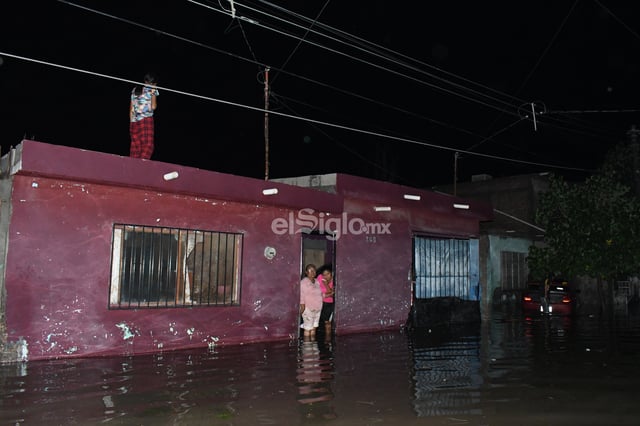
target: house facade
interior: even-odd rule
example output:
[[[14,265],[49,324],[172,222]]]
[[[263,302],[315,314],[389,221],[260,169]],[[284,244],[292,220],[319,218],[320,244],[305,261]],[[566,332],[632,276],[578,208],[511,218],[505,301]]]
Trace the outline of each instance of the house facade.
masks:
[[[333,263],[337,285],[335,329],[336,335],[401,327],[407,319],[416,287],[426,295],[480,293],[479,284],[472,274],[480,222],[491,219],[491,211],[485,203],[468,201],[463,211],[452,206],[466,202],[458,198],[348,175],[333,175],[333,190],[325,191],[284,182],[262,180],[26,140],[2,157],[0,188],[0,236],[3,240],[0,282],[0,341],[3,361],[139,354],[159,351],[298,338],[299,328],[299,280],[305,262]],[[415,267],[423,259],[437,259],[433,253],[457,253],[455,264],[446,265],[441,255],[438,265]]]
[[[411,320],[414,326],[440,325],[455,322],[479,321],[480,297],[486,290],[479,274],[479,224],[493,218],[490,205],[400,185],[341,174],[328,174],[279,179],[277,181],[340,195],[345,200],[335,258],[337,283],[336,318],[337,329],[345,331],[374,330],[383,327],[398,327]],[[470,310],[468,304],[476,308]]]

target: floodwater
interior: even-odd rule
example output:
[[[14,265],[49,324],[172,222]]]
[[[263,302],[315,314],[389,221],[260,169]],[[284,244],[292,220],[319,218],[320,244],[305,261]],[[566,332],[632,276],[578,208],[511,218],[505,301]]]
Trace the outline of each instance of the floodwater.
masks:
[[[593,317],[549,318],[496,315],[491,321],[479,326],[440,331],[424,329],[411,334],[401,330],[381,333],[335,336],[330,342],[286,342],[161,353],[150,356],[101,358],[38,362],[0,366],[0,424],[53,425],[376,425],[640,425],[640,317],[626,317],[605,321]]]

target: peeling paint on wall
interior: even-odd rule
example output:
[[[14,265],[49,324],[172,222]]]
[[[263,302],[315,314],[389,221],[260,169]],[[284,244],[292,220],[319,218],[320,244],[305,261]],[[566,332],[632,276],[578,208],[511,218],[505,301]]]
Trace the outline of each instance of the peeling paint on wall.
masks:
[[[128,325],[124,322],[116,324],[116,327],[120,328],[122,330],[123,334],[123,340],[127,340],[136,336],[135,335],[130,329]]]
[[[66,349],[64,352],[68,354],[71,354],[78,351],[78,350],[77,346],[73,346],[73,347]]]
[[[213,350],[214,349],[216,344],[219,340],[219,337],[209,336],[208,339],[204,339],[203,342],[207,343],[209,350]]]

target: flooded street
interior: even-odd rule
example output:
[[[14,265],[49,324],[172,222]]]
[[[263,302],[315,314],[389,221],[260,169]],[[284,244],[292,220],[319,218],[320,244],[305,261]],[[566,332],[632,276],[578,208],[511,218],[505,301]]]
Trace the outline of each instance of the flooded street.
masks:
[[[286,342],[163,353],[147,356],[38,362],[0,366],[1,424],[91,425],[96,424],[131,425],[311,425],[315,424],[356,425],[396,424],[461,425],[638,425],[640,410],[637,395],[640,379],[640,318],[627,317],[605,322],[596,318],[528,318],[496,315],[492,321],[476,328],[446,330],[420,330],[410,335],[403,331],[333,337],[331,342]]]

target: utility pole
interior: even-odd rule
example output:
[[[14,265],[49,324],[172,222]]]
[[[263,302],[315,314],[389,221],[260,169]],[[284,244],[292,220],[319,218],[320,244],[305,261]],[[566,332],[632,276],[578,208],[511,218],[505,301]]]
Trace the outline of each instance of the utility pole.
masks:
[[[269,73],[270,67],[265,67],[264,92],[265,111],[264,120],[264,128],[265,150],[265,180],[269,180],[269,127],[268,123],[269,97]]]
[[[459,152],[455,152],[454,157],[454,169],[453,188],[453,195],[456,196],[457,194],[457,178],[458,172],[457,174],[458,159],[460,155]]]

